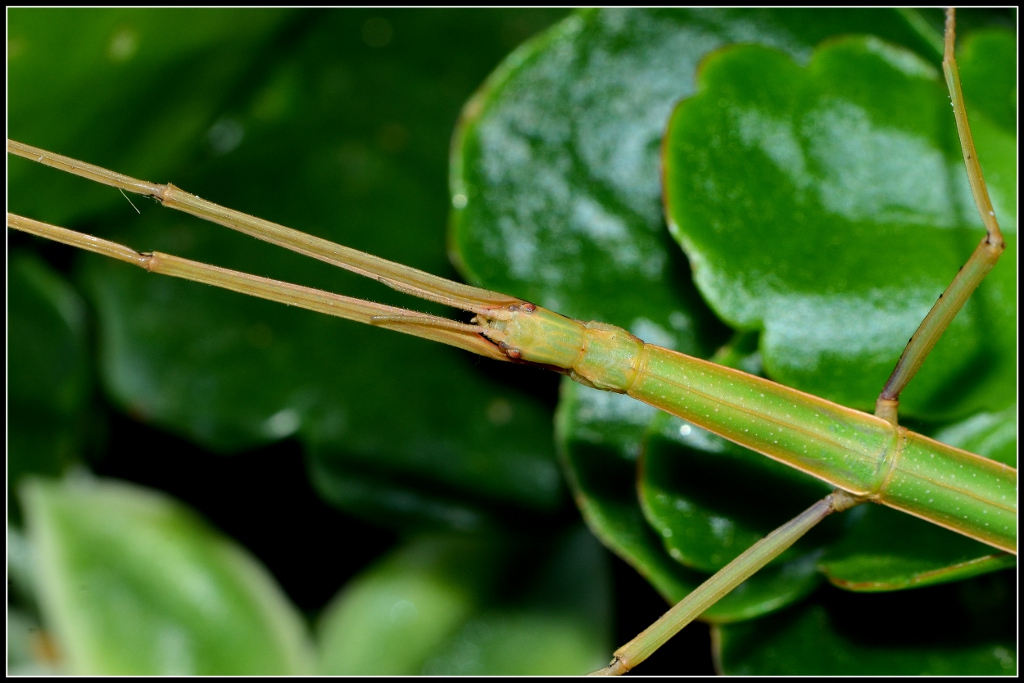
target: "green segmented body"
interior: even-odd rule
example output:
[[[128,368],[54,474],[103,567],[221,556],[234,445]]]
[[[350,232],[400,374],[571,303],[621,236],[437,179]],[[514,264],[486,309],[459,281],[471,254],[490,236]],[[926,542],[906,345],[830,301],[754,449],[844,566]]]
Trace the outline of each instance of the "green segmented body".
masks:
[[[576,321],[539,307],[517,306],[508,319],[487,321],[487,327],[501,334],[504,347],[512,358],[558,369],[584,385],[626,394],[748,448],[796,468],[851,493],[903,511],[1010,552],[1016,552],[1016,469],[941,443],[876,417],[749,374],[647,343],[620,328],[602,323]]]

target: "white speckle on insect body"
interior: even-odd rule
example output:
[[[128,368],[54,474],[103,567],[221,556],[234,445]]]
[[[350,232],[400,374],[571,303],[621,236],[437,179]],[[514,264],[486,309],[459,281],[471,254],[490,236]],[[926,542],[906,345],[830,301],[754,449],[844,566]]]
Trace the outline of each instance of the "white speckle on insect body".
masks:
[[[459,193],[454,195],[453,196],[451,202],[453,207],[456,209],[461,209],[465,208],[468,202],[466,195]]]

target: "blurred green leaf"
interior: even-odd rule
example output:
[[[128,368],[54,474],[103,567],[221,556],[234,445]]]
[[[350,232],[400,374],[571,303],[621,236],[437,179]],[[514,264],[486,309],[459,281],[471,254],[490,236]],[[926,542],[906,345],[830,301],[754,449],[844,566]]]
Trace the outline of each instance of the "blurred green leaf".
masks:
[[[52,676],[62,673],[52,662],[40,662],[41,650],[48,644],[47,635],[35,618],[23,611],[8,606],[7,613],[7,667],[8,675],[17,676]]]
[[[587,531],[580,529],[553,543],[458,537],[422,537],[409,542],[350,583],[325,612],[320,623],[321,673],[337,675],[579,675],[603,666],[609,651],[610,607],[607,588],[609,578],[604,553]]]
[[[193,512],[163,494],[116,482],[71,480],[62,484],[35,480],[24,486],[23,503],[35,558],[37,586],[46,622],[56,637],[59,652],[69,672],[88,675],[264,675],[305,673],[312,668],[312,655],[304,622],[265,570],[248,553],[206,525]]]
[[[7,300],[8,329],[7,342],[8,359],[7,394],[8,398],[7,469],[9,517],[19,518],[13,492],[24,476],[31,473],[56,476],[71,464],[81,459],[88,432],[86,421],[90,413],[89,402],[92,384],[87,345],[86,313],[84,303],[74,289],[58,274],[35,256],[24,252],[13,252],[9,257]]]

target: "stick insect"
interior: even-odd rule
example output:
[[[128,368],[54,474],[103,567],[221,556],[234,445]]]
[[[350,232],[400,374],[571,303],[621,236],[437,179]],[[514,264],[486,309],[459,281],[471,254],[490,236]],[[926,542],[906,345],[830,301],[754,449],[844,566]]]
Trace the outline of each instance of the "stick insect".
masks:
[[[350,317],[452,344],[496,359],[555,366],[583,383],[616,391],[631,388],[645,367],[662,359],[656,351],[653,360],[629,333],[597,324],[585,329],[523,301],[442,282],[437,279],[291,233],[200,201],[169,186],[149,185],[28,147],[9,143],[9,150],[96,179],[102,179],[121,188],[160,198],[165,204],[189,206],[196,214],[286,245],[329,262],[338,259],[357,272],[368,273],[400,290],[447,304],[455,303],[477,315],[474,324],[452,323],[398,309],[375,307],[234,275],[162,256],[147,257],[105,242],[73,235],[20,218],[9,218],[9,225],[133,262],[152,270],[223,284],[233,281],[235,290],[264,295],[285,293],[290,304],[304,300],[317,310],[344,310]],[[850,415],[859,430],[875,431],[879,440],[876,449],[893,455],[906,446],[890,448],[883,443],[901,439],[890,425],[896,424],[893,400],[906,380],[896,379],[894,386],[880,403],[879,420],[866,420]],[[610,355],[624,354],[632,359],[620,380],[611,379],[603,373],[604,363],[593,367],[566,359],[567,354],[575,356],[584,336],[596,351],[606,346]],[[816,519],[832,510],[880,495],[880,480],[869,478],[866,482],[832,481],[855,494],[852,500],[842,492],[810,513]],[[538,348],[533,345],[534,333],[526,324],[539,319],[565,332],[565,349],[557,346]],[[777,542],[776,536],[756,562],[745,556],[740,564],[744,571],[732,577],[733,586],[784,549],[788,542]],[[1006,550],[1015,551],[1015,508],[1006,521],[1013,520],[1013,530],[990,535],[986,529],[976,528],[967,531]],[[931,442],[908,437],[911,442],[924,444],[930,457],[940,452],[956,459],[962,456]],[[641,659],[628,650],[617,655],[617,669],[627,669]],[[959,525],[940,512],[913,510],[948,526]],[[994,478],[1010,486],[1010,473],[997,467],[992,470]],[[740,383],[748,381],[728,372],[719,381]],[[752,391],[775,391],[771,385],[754,383]],[[813,413],[822,404],[810,399],[803,407]],[[652,640],[645,638],[638,644],[641,652],[649,651]],[[709,366],[696,364],[694,372],[718,372]],[[700,416],[691,409],[686,416],[697,424],[702,424]],[[686,618],[692,618],[703,610],[690,607]],[[995,258],[989,257],[976,260],[990,267]],[[927,347],[937,335],[925,333]],[[711,589],[712,596],[728,590],[720,587]],[[955,286],[955,292],[969,292],[970,287]],[[980,173],[971,168],[972,186]],[[656,403],[656,388],[646,398]],[[991,512],[1002,509],[996,500]],[[882,480],[892,473],[886,466]],[[761,443],[760,451],[773,450]],[[1015,491],[1015,471],[1010,489]],[[717,430],[730,431],[723,423]]]

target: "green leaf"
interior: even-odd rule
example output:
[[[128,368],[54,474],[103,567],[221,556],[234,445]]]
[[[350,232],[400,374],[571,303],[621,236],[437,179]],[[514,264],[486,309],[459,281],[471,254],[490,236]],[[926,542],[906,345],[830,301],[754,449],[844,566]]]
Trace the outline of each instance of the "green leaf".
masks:
[[[637,498],[637,463],[647,422],[656,411],[627,397],[594,390],[564,379],[561,403],[556,418],[556,432],[560,449],[580,508],[587,523],[598,538],[648,580],[669,603],[677,602],[712,575],[681,562],[666,546],[662,537],[648,524]],[[707,610],[701,617],[707,622],[721,623],[751,618],[779,608],[805,596],[820,581],[817,568],[818,553],[812,553],[764,571],[746,581]]]
[[[882,596],[827,591],[823,601],[807,603],[762,619],[714,627],[715,653],[718,670],[728,675],[1011,675],[1016,671],[1014,575],[1006,571],[965,582]]]
[[[35,256],[22,252],[11,253],[8,266],[8,384],[8,433],[7,448],[8,514],[15,519],[19,518],[13,492],[23,477],[31,473],[57,476],[69,465],[81,459],[88,432],[89,402],[92,384],[87,347],[86,313],[84,303],[76,292],[63,278]]]
[[[466,538],[422,537],[404,545],[350,582],[325,610],[319,625],[320,672],[329,675],[414,675],[420,673],[433,651],[453,635],[475,611],[482,592],[493,582],[497,571],[498,553],[486,544]]]
[[[595,318],[625,327],[649,341],[684,349],[708,342],[705,314],[686,282],[686,270],[665,238],[657,158],[666,120],[675,102],[693,92],[696,66],[712,49],[734,42],[762,42],[805,58],[819,40],[839,32],[879,29],[917,45],[921,40],[890,12],[755,11],[743,10],[612,10],[579,14],[522,47],[499,68],[467,106],[452,156],[452,238],[463,273],[470,279],[582,319]]]
[[[931,436],[937,440],[984,456],[1015,468],[1017,467],[1017,406],[1014,404],[997,413],[980,413],[961,421],[944,426]]]
[[[7,664],[8,676],[55,676],[63,673],[51,662],[39,661],[41,651],[49,642],[37,619],[20,610],[8,606],[7,613]]]
[[[170,180],[209,197],[320,234],[343,234],[342,241],[444,274],[440,239],[428,227],[444,218],[440,182],[448,134],[458,103],[509,45],[503,13],[483,13],[464,21],[440,14],[358,13],[348,21],[307,14],[258,22],[223,12],[219,27],[237,35],[204,51],[170,46],[178,57],[122,80],[108,78],[106,48],[127,55],[132,35],[112,30],[108,13],[95,33],[88,14],[70,12],[74,20],[53,38],[51,13],[26,44],[9,35],[11,132],[49,119],[55,148],[156,180]],[[818,41],[842,33],[873,33],[938,62],[929,40],[892,11],[718,11],[589,12],[515,55],[469,106],[453,164],[454,246],[477,279],[577,315],[621,323],[649,340],[706,355],[725,335],[691,289],[685,264],[665,237],[656,164],[663,125],[675,100],[694,91],[696,66],[711,50],[734,41],[766,43],[788,51],[806,65]],[[141,417],[227,450],[294,435],[312,450],[311,473],[325,497],[348,509],[402,526],[484,527],[497,515],[552,510],[560,498],[543,407],[517,390],[497,389],[464,363],[434,355],[420,343],[387,347],[387,332],[329,333],[294,312],[262,322],[271,306],[245,304],[230,295],[208,305],[196,287],[182,289],[197,305],[172,304],[177,285],[152,287],[141,274],[105,289],[104,266],[89,265],[86,275],[107,323],[99,331],[118,402]],[[560,439],[584,514],[607,543],[626,555],[668,595],[686,591],[702,577],[674,562],[644,519],[635,494],[636,460],[646,425],[593,414],[584,420],[563,409]],[[269,258],[242,238],[210,236],[220,229],[166,216],[143,228],[119,194],[35,169],[11,199],[37,218],[78,222],[104,207],[117,210],[100,219],[140,249],[161,248],[351,293],[363,286],[303,261]],[[1017,114],[1006,104],[1017,80],[1004,67],[992,103],[968,90],[969,107],[980,107],[979,155],[1003,154],[994,185],[1015,188],[1015,145],[999,147]],[[452,650],[453,661],[507,632],[510,643],[525,632],[484,620]],[[84,44],[55,69],[36,61],[23,77],[16,64],[23,55],[64,55],[81,37]],[[394,42],[366,41],[366,17],[386,16]],[[77,73],[84,85],[58,89],[51,78]],[[194,19],[165,34],[171,38],[207,28]],[[173,112],[153,136],[139,121],[160,121],[163,111]],[[456,386],[467,394],[465,404],[445,407]],[[389,293],[366,288],[367,295],[405,304]],[[153,322],[171,309],[170,331]],[[262,61],[248,70],[237,66],[257,53]],[[973,67],[985,68],[992,52],[981,52]],[[202,69],[199,86],[180,74]],[[163,226],[175,231],[158,239],[146,236]],[[11,161],[14,176],[35,166]],[[73,182],[88,193],[67,199]],[[143,202],[144,222],[159,211]],[[530,636],[544,644],[543,624]],[[540,95],[517,85],[530,80]],[[954,137],[945,150],[955,159]]]
[[[669,556],[687,567],[711,575],[763,537],[829,493],[831,487],[680,420],[663,413],[652,420],[639,466],[638,495],[647,522],[659,536]],[[728,595],[730,606],[715,604],[723,612],[706,615],[705,619],[718,622],[756,616],[807,596],[820,581],[816,566],[823,544],[835,537],[835,522],[815,531]]]
[[[320,622],[321,673],[336,675],[497,675],[582,674],[604,665],[609,649],[610,606],[607,602],[608,571],[603,553],[589,533],[581,529],[550,543],[533,539],[528,543],[495,537],[423,537],[410,541],[351,582],[327,609]]]
[[[452,238],[462,272],[481,286],[505,290],[573,316],[616,323],[645,339],[701,356],[724,337],[689,291],[688,275],[665,244],[658,173],[664,123],[671,107],[683,97],[680,113],[705,101],[709,110],[759,96],[785,132],[789,115],[826,87],[875,116],[884,108],[877,127],[922,142],[930,157],[886,155],[885,139],[864,146],[851,130],[819,126],[820,139],[832,143],[834,169],[861,173],[865,182],[842,193],[848,177],[838,175],[831,196],[869,209],[855,237],[816,239],[812,230],[793,232],[814,219],[791,199],[793,187],[772,185],[771,157],[736,145],[716,158],[714,150],[738,137],[736,122],[710,118],[674,133],[665,143],[669,211],[700,213],[690,221],[713,259],[691,249],[699,285],[720,269],[735,278],[704,296],[727,323],[748,330],[767,327],[749,372],[762,364],[771,378],[859,406],[871,406],[910,333],[977,242],[976,216],[962,176],[962,161],[939,71],[941,37],[909,11],[715,11],[611,10],[581,13],[521,48],[496,71],[466,108],[452,157]],[[687,461],[657,435],[647,444],[638,505],[636,464],[653,411],[564,381],[555,431],[574,497],[595,534],[650,581],[669,600],[678,600],[707,575],[672,561],[671,550],[694,566],[715,567],[727,558],[718,543],[690,531],[688,520],[674,514],[675,502],[697,500],[692,516],[708,525],[723,508],[761,524],[728,490],[732,469],[701,464],[700,477],[693,471],[700,456],[725,462],[718,449],[692,450]],[[970,377],[963,387],[942,386],[942,379],[914,383],[905,395],[912,410],[931,419],[967,414],[987,405],[1000,409],[1013,400],[1014,349],[1014,256],[1001,262],[975,304],[962,315],[970,331],[963,349],[942,341],[934,364]],[[867,273],[863,257],[878,251],[904,258],[899,241],[872,242],[871,224],[888,218],[886,204],[865,190],[898,192],[905,187],[927,190],[937,202],[924,213],[938,216],[942,206],[956,208],[942,239],[930,252],[950,267],[927,278],[934,291],[915,286],[904,297],[902,263],[874,269],[872,286],[897,292],[874,301],[883,313],[913,309],[909,329],[888,330],[847,307],[840,281]],[[992,169],[995,201],[1013,242],[1016,146],[1012,136],[970,100],[982,162]],[[776,325],[735,319],[720,301],[755,302],[772,291],[755,279],[761,273],[763,282],[794,280],[818,308],[777,305],[781,317],[811,311],[817,319]],[[928,572],[963,579],[962,552],[938,552]],[[765,609],[725,610],[730,595],[704,617],[724,621],[763,614]],[[847,514],[840,533],[853,534],[873,519],[867,510]],[[712,84],[717,90],[688,99],[731,59],[746,61]],[[909,552],[892,589],[920,579]],[[1006,565],[974,554],[967,562],[985,572]],[[716,241],[725,216],[737,231],[733,241]],[[797,380],[786,374],[793,358],[809,358]],[[782,495],[758,508],[765,511],[797,504]],[[790,594],[778,588],[774,610],[809,590]],[[770,143],[786,143],[767,128],[752,128]],[[834,241],[848,251],[820,258]],[[851,348],[823,347],[829,334]],[[680,196],[673,173],[691,183]],[[883,171],[896,173],[888,184],[875,182]],[[686,133],[686,157],[673,147]],[[856,363],[843,360],[845,351],[861,353]],[[895,81],[908,86],[895,94],[886,89]],[[751,228],[764,233],[762,242],[751,242]],[[869,34],[874,37],[843,41],[847,34]],[[807,180],[804,194],[823,191]],[[988,321],[989,307],[1003,312]]]
[[[163,494],[111,481],[68,481],[62,484],[35,480],[24,488],[23,503],[35,556],[37,584],[46,623],[55,633],[60,654],[69,673],[92,675],[273,675],[303,673],[311,668],[311,654],[304,623],[264,568],[242,549],[209,527],[191,511]]]
[[[677,602],[699,585],[705,575],[684,568],[669,557],[652,529],[646,523],[636,497],[636,464],[645,427],[657,411],[626,396],[598,391],[564,378],[556,420],[556,438],[567,476],[584,519],[595,535],[610,549],[631,565],[654,586],[668,602]]]
[[[657,157],[666,119],[678,98],[693,93],[696,66],[712,49],[737,40],[755,40],[783,47],[806,59],[819,39],[859,27],[882,26],[916,46],[918,36],[888,12],[611,11],[580,13],[520,48],[496,71],[465,109],[452,154],[452,240],[463,273],[473,282],[520,296],[579,318],[594,318],[624,326],[645,340],[705,356],[722,333],[694,293],[685,267],[667,236],[662,213]],[[596,532],[622,552],[625,546],[650,548],[636,529],[637,514],[627,506],[613,513],[580,489],[586,515],[620,519]],[[668,571],[645,550],[644,575],[662,575],[664,592],[673,593]],[[598,474],[574,471],[570,479],[591,492]],[[589,466],[570,450],[566,457],[572,468]],[[576,441],[576,435],[563,432],[559,442]],[[611,541],[617,523],[624,538]],[[607,428],[615,433],[621,428],[614,419]],[[591,418],[584,428],[601,430]],[[635,454],[620,453],[620,459],[635,459]],[[563,418],[562,425],[583,426]],[[582,434],[579,441],[595,441]]]
[[[869,409],[912,332],[984,234],[968,186],[940,71],[909,52],[871,37],[841,40],[822,47],[804,68],[779,51],[743,46],[709,58],[700,75],[700,94],[682,103],[673,115],[666,144],[666,196],[673,232],[695,265],[697,284],[719,314],[737,328],[765,330],[760,345],[767,373],[778,381],[847,405]],[[1011,236],[1006,256],[954,321],[900,401],[907,415],[936,419],[1006,407],[1015,397],[1016,351],[1014,242]],[[1012,129],[1003,131],[980,114],[971,119],[981,157],[995,170],[989,174],[990,191],[1007,233],[1015,234],[1015,141]]]
[[[885,507],[871,506],[859,514],[848,535],[830,547],[821,562],[821,569],[833,584],[848,590],[873,592],[899,590],[958,580],[1017,565],[1014,556],[924,521]]]

